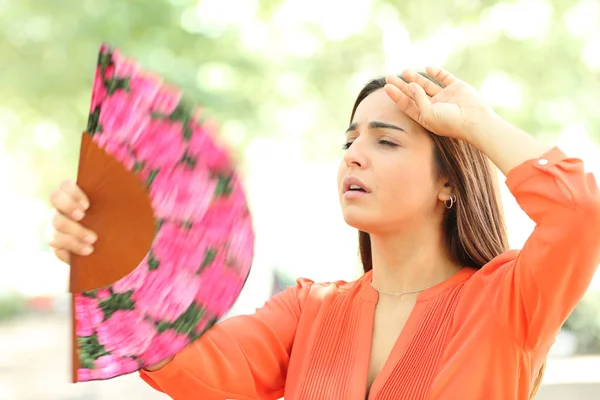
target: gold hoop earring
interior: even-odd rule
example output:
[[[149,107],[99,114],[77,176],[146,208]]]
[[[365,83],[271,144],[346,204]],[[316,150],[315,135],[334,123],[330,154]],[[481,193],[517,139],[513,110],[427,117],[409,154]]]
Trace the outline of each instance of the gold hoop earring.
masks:
[[[445,205],[447,209],[451,209],[456,202],[457,200],[455,195],[450,195],[450,199],[445,201]],[[451,203],[448,203],[449,202]]]

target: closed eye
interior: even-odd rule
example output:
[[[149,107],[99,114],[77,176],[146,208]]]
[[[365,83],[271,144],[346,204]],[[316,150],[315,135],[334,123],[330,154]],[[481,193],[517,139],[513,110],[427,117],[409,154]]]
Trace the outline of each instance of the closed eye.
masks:
[[[382,145],[391,147],[395,147],[399,146],[397,144],[387,140],[382,140],[384,139],[380,140],[379,141],[378,143]]]
[[[399,145],[390,141],[383,139],[382,139],[377,142],[381,145],[391,147],[398,147]],[[342,145],[342,149],[344,150],[348,150],[352,144],[354,142],[348,141]]]

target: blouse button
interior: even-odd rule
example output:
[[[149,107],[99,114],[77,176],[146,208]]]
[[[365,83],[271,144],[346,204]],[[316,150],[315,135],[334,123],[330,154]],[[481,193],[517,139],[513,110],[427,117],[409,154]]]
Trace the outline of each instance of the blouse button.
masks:
[[[539,159],[538,162],[539,165],[546,165],[548,164],[548,160],[546,159]]]

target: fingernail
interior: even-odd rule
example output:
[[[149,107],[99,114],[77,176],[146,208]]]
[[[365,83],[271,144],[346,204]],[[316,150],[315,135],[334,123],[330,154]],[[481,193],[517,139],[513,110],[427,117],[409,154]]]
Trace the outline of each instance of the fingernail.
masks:
[[[87,210],[88,209],[90,205],[89,202],[85,201],[80,201],[79,203],[84,210]]]
[[[93,251],[93,247],[91,246],[86,246],[81,250],[81,254],[84,255],[88,255],[92,253]]]
[[[84,212],[78,209],[74,211],[73,210],[72,217],[77,221],[78,221],[84,217]]]
[[[90,234],[85,237],[84,240],[86,243],[93,244],[97,239],[98,238],[94,235]]]

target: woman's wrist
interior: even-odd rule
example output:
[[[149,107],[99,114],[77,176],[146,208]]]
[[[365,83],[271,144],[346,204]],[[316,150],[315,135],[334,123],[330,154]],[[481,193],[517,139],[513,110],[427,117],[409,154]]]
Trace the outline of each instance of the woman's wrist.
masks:
[[[505,120],[490,107],[489,108],[485,108],[469,119],[470,122],[466,123],[465,140],[483,152],[489,139],[491,133],[504,129],[501,126],[509,123]]]
[[[506,176],[510,170],[523,162],[540,156],[549,150],[549,146],[542,143],[521,129],[507,121],[495,112],[492,111],[477,119],[473,124],[472,130],[469,134],[469,142],[488,157],[501,171]]]

